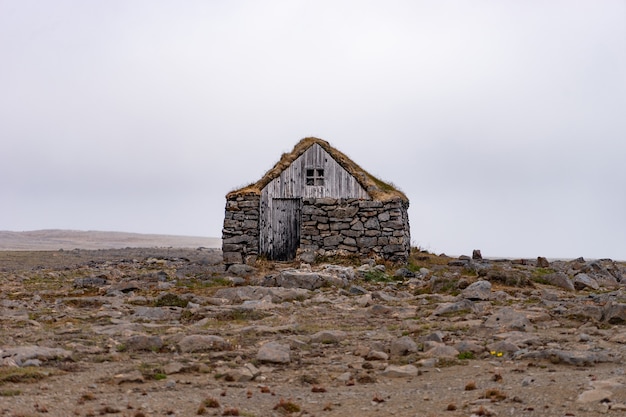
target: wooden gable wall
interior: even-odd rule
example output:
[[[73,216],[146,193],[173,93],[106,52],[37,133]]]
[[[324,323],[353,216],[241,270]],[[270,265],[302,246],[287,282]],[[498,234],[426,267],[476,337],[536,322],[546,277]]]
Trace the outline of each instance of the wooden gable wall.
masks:
[[[268,184],[262,191],[262,199],[277,198],[345,198],[372,199],[366,191],[351,174],[350,174],[338,163],[318,144],[314,144],[308,149],[277,177]],[[306,186],[306,172],[307,168],[324,169],[324,186]]]
[[[353,199],[372,200],[367,192],[352,175],[347,172],[330,154],[317,144],[313,144],[276,178],[266,185],[261,192],[260,207],[260,248],[260,253],[272,255],[275,251],[274,239],[285,239],[284,231],[274,230],[282,225],[293,225],[292,219],[283,219],[290,211],[284,212],[278,208],[282,205],[274,204],[274,200],[287,199],[316,198]],[[324,169],[324,186],[306,185],[306,169]]]

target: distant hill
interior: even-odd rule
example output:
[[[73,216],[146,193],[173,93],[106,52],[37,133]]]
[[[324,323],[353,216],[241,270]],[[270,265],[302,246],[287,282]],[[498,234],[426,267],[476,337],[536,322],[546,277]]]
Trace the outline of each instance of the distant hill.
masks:
[[[217,238],[167,235],[127,233],[121,232],[86,231],[64,230],[38,230],[20,232],[0,231],[0,250],[47,250],[98,249],[116,249],[130,247],[159,247],[192,248],[202,247],[211,248],[221,248],[221,239]]]

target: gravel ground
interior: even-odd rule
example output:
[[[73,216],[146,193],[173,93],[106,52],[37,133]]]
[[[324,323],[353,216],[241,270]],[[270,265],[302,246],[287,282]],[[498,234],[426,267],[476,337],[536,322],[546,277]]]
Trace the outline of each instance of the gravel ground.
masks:
[[[163,415],[322,416],[569,416],[622,415],[626,409],[626,381],[622,359],[626,339],[621,319],[606,320],[608,308],[624,304],[623,287],[571,291],[540,281],[511,286],[494,279],[485,299],[463,296],[465,287],[490,274],[477,274],[445,258],[421,255],[422,270],[413,276],[395,279],[393,266],[378,269],[338,266],[334,270],[353,272],[345,285],[323,285],[315,289],[263,287],[263,281],[292,267],[306,277],[320,273],[320,266],[265,264],[253,270],[225,271],[219,251],[208,249],[132,249],[37,252],[0,252],[0,416],[159,416]],[[287,348],[288,359],[267,359],[260,352],[275,343]],[[437,286],[435,277],[454,277],[455,288]],[[525,271],[527,267],[502,262],[485,266],[489,270],[506,266]],[[437,313],[457,304],[468,308]],[[194,342],[197,335],[205,342]]]

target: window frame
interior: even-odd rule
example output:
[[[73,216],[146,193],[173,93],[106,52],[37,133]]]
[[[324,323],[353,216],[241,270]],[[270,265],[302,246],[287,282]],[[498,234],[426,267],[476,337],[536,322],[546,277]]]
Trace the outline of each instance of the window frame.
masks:
[[[324,168],[318,167],[309,167],[305,169],[305,186],[312,187],[316,186],[321,187],[325,185],[325,172]]]

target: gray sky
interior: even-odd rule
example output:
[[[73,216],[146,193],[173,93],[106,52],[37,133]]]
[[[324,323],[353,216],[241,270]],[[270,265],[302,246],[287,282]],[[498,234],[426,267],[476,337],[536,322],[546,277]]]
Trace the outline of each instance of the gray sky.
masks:
[[[257,180],[304,136],[322,137],[373,174],[400,187],[411,200],[410,219],[413,243],[433,252],[460,255],[480,248],[484,256],[626,258],[626,2],[622,0],[494,1],[158,1],[152,0],[62,1],[0,0],[0,230],[15,231],[54,228],[211,236],[220,237],[226,192]]]

